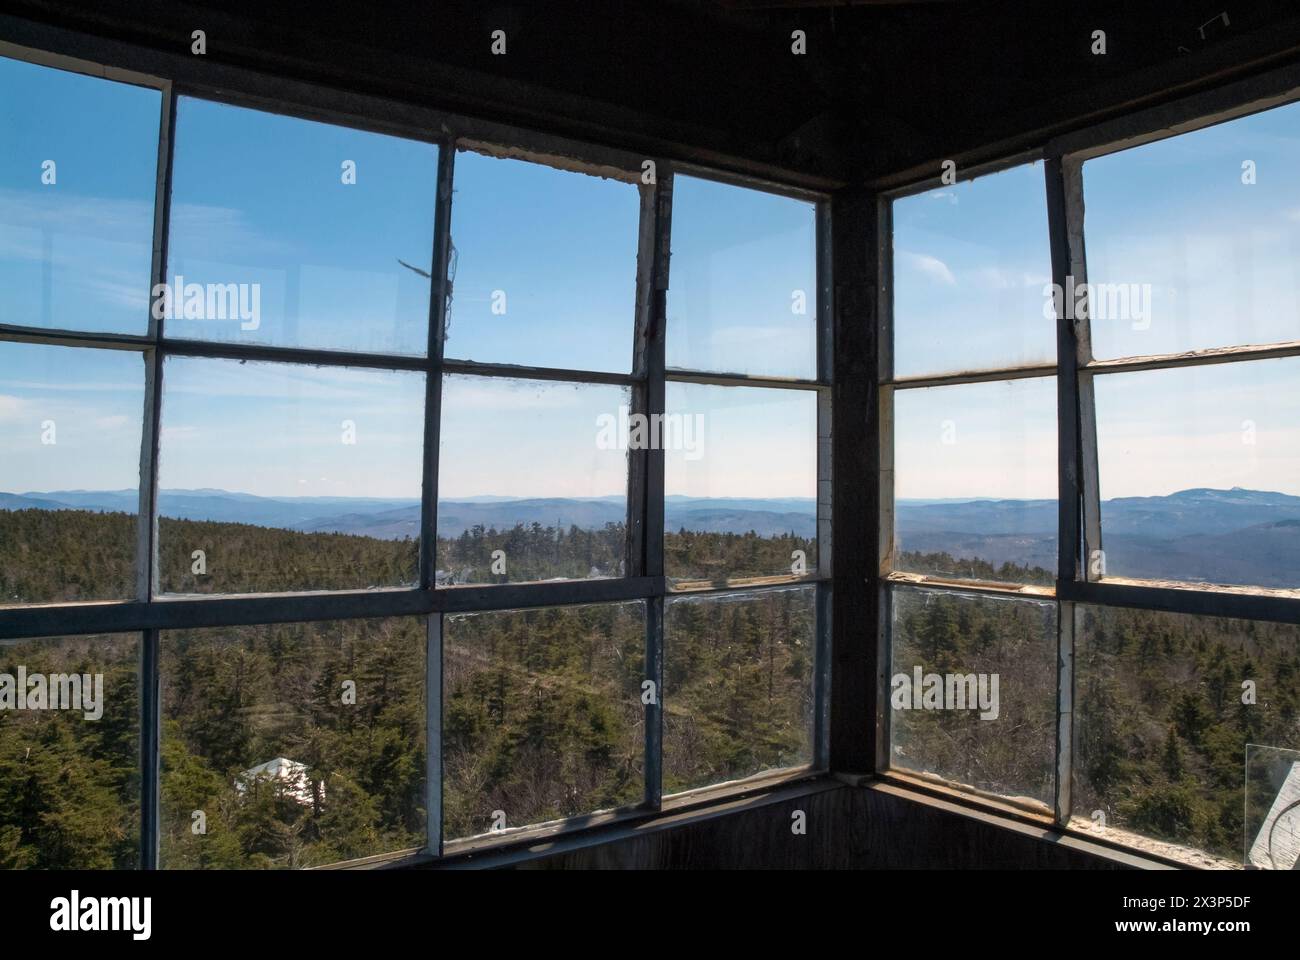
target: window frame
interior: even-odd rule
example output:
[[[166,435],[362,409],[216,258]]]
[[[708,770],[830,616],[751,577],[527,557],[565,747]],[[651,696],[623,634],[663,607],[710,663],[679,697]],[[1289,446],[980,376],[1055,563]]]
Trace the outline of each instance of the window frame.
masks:
[[[141,638],[141,869],[159,869],[161,760],[160,633],[165,630],[391,617],[423,616],[427,625],[427,837],[424,847],[365,858],[361,863],[435,859],[660,813],[736,795],[763,785],[818,775],[829,767],[831,595],[831,330],[830,193],[683,162],[658,153],[643,154],[384,99],[98,40],[87,45],[62,32],[38,35],[43,46],[92,51],[103,63],[0,40],[0,57],[155,89],[161,94],[150,284],[165,282],[177,100],[183,96],[425,142],[437,146],[436,192],[428,351],[419,356],[171,338],[151,311],[146,335],[114,334],[0,324],[0,341],[117,349],[142,354],[146,363],[134,599],[0,607],[0,638],[21,639],[96,633],[137,633]],[[638,600],[645,603],[646,676],[662,691],[664,602],[669,595],[754,594],[801,585],[815,587],[814,762],[664,797],[662,787],[662,700],[646,706],[645,799],[638,805],[452,841],[442,837],[442,615]],[[663,413],[667,381],[808,390],[817,392],[817,566],[806,574],[769,584],[673,591],[664,576],[664,462],[662,449],[629,451],[626,576],[620,578],[436,587],[438,458],[443,373],[625,386],[631,389],[631,413]],[[194,597],[159,593],[156,501],[163,366],[168,355],[423,372],[426,378],[419,585],[358,591],[267,593]],[[525,160],[580,173],[616,178],[635,185],[640,197],[633,356],[630,374],[444,359],[455,159],[460,149]],[[665,308],[669,277],[673,174],[678,172],[815,204],[817,379],[802,381],[664,368]],[[150,74],[118,67],[117,63],[148,64]],[[653,161],[655,177],[643,178],[644,162]]]
[[[875,735],[876,772],[890,779],[935,787],[979,805],[1029,818],[1063,832],[1096,841],[1098,837],[1071,826],[1073,755],[1074,649],[1077,603],[1300,625],[1300,589],[1206,585],[1182,581],[1092,576],[1088,559],[1102,549],[1094,392],[1094,378],[1109,374],[1300,356],[1300,340],[1098,361],[1091,357],[1089,319],[1056,317],[1057,363],[935,376],[893,377],[893,200],[934,190],[942,181],[938,174],[876,194],[877,270],[881,289],[876,329],[878,348],[876,431],[880,461],[878,570],[879,598],[877,702],[889,704],[889,671],[892,660],[892,599],[894,584],[951,592],[1053,599],[1058,606],[1058,657],[1055,803],[1050,817],[1004,798],[969,793],[943,780],[890,769],[891,711],[886,706],[878,712]],[[1057,388],[1058,519],[1058,566],[1054,587],[985,583],[893,572],[893,396],[898,389],[1004,380],[1055,375]],[[1063,290],[1069,275],[1078,283],[1086,280],[1083,180],[1084,161],[1300,101],[1300,66],[1291,66],[1062,134],[1035,147],[959,170],[956,180],[961,183],[1033,161],[1043,162],[1053,283]]]

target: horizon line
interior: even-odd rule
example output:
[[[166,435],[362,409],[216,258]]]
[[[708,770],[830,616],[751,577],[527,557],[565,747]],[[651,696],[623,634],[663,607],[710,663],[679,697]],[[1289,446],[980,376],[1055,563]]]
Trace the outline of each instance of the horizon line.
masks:
[[[269,500],[407,501],[418,504],[422,498],[418,495],[403,496],[333,495],[308,496],[289,494],[259,494],[221,488],[160,488],[158,494],[223,494]],[[493,500],[501,502],[517,502],[541,500],[565,500],[579,502],[626,500],[626,492],[584,496],[562,495],[517,495],[482,493],[446,495],[437,497],[438,502],[462,500]],[[899,504],[930,505],[954,505],[972,503],[1056,503],[1057,497],[1016,497],[974,495],[957,497],[899,497],[894,501]],[[1196,492],[1223,493],[1251,493],[1296,498],[1300,495],[1279,491],[1236,486],[1226,488],[1195,486],[1180,489],[1166,494],[1132,494],[1102,499],[1103,503],[1119,500],[1160,499]],[[763,496],[730,495],[712,496],[667,492],[664,499],[790,501],[815,503],[817,497],[779,494]],[[21,492],[0,490],[0,494],[26,498],[67,494],[91,494],[138,495],[138,488],[97,489],[67,488],[59,490],[36,491],[30,490]]]

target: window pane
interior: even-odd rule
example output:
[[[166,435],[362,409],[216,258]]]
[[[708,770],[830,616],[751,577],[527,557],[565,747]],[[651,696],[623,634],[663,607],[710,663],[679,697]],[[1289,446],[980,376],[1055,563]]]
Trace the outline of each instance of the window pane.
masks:
[[[687,176],[677,176],[673,188],[671,288],[668,295],[667,364],[672,368],[816,379],[816,207],[811,203]]]
[[[894,570],[951,578],[1044,584],[1054,583],[1058,529],[1055,378],[1036,378],[1010,381],[900,390],[894,393],[895,523]]]
[[[162,748],[161,863],[163,867],[241,869],[300,868],[425,846],[426,621],[421,618],[395,618],[165,632],[161,644]]]
[[[744,778],[767,771],[809,765],[813,759],[816,634],[815,587],[798,587],[758,593],[672,598],[666,602],[664,650],[663,792],[674,793]]]
[[[464,360],[622,372],[632,369],[640,200],[636,185],[521,161],[460,152],[456,157],[452,236],[456,260],[445,355]]]
[[[437,159],[437,148],[430,144],[184,97],[178,102],[168,269],[173,308],[164,328],[173,337],[286,346],[421,355],[427,350]]]
[[[424,374],[173,357],[165,361],[159,476],[160,585],[166,593],[241,593],[271,591],[348,590],[414,585],[417,581],[424,393]]]
[[[1283,588],[1300,587],[1300,397],[1300,357],[1099,376],[1095,380],[1102,532],[1106,575]]]
[[[948,780],[954,785],[1032,805],[1052,805],[1054,797],[1056,737],[1057,615],[1055,602],[1007,599],[943,591],[895,587],[892,591],[891,767]]]
[[[1042,165],[1034,163],[893,202],[894,330],[895,376],[915,376],[1055,363],[1055,316],[1050,288],[1052,277]]]
[[[1078,827],[1095,831],[1104,823],[1105,837],[1207,866],[1233,866],[1241,862],[1247,743],[1299,750],[1300,665],[1297,661],[1300,626],[1134,610],[1079,606],[1075,644],[1075,730],[1073,812]],[[1190,849],[1169,848],[1150,839]]]
[[[443,383],[438,515],[438,582],[444,585],[623,576],[626,546],[627,443],[621,443],[617,426],[630,401],[626,387],[447,375]]]
[[[0,605],[128,598],[133,597],[144,392],[144,366],[140,353],[13,343],[0,343],[0,556]]]
[[[1300,188],[1291,172],[1300,161],[1300,105],[1291,105],[1087,161],[1084,166],[1088,282],[1111,287],[1089,296],[1093,352],[1097,358],[1180,352],[1214,347],[1300,339],[1300,274],[1295,253],[1300,241]],[[1114,298],[1127,291],[1130,307]]]
[[[720,387],[669,382],[666,389],[666,420],[660,437],[665,450],[665,569],[677,589],[753,582],[770,578],[815,573],[817,566],[816,513],[817,475],[817,397],[813,391]]]
[[[1259,869],[1278,870],[1295,870],[1300,862],[1300,799],[1300,751],[1248,744],[1246,748],[1246,782],[1244,863]]]
[[[644,710],[641,699],[645,642],[643,604],[638,602],[457,615],[444,617],[444,679],[443,756],[445,836],[458,838],[636,804],[643,800]]]
[[[139,862],[139,635],[119,634],[0,641],[0,822],[0,869],[134,869]]]
[[[0,58],[0,216],[0,323],[41,327],[140,334],[147,333],[161,96],[159,91]]]

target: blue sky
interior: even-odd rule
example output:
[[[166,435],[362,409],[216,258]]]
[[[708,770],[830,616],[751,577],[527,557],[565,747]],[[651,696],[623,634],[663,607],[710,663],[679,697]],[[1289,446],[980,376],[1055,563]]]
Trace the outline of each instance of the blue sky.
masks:
[[[264,495],[295,496],[419,497],[420,491],[425,377],[421,373],[303,366],[173,357],[165,363],[159,471],[159,486],[164,489],[220,488]]]
[[[0,450],[0,491],[17,492],[69,489],[120,489],[137,487],[139,480],[140,444],[144,402],[144,361],[140,353],[0,342]],[[55,423],[52,437],[47,431],[47,421]]]
[[[1036,378],[895,391],[895,488],[898,499],[935,499],[992,496],[1014,499],[1055,499],[1057,495],[1056,403],[1054,378]]]
[[[237,319],[169,319],[166,332],[175,337],[422,355],[427,334],[431,261],[438,149],[432,145],[182,97],[178,105],[167,279],[192,284],[258,284],[261,310],[255,330]],[[6,323],[132,333],[146,332],[159,93],[0,58],[0,115],[9,148],[0,163],[0,315]],[[636,184],[463,151],[457,157],[452,226],[455,272],[446,353],[459,359],[628,372],[632,365],[640,194]],[[164,488],[219,487],[264,495],[419,496],[422,376],[173,357],[164,372],[160,483]],[[691,178],[679,179],[669,353],[671,363],[788,376],[814,376],[813,206]],[[453,377],[445,384],[441,495],[608,496],[626,492],[626,453],[597,448],[599,416],[616,416],[628,393],[621,388]],[[137,483],[144,364],[130,353],[0,344],[0,440],[7,449],[0,490],[131,487]],[[815,412],[808,393],[769,397],[767,391],[714,389],[671,394],[709,418],[701,461],[669,468],[670,495],[815,496]],[[781,469],[757,469],[771,449],[791,452]],[[42,160],[57,161],[57,184],[40,183]],[[40,423],[57,420],[57,443],[42,444]],[[357,424],[355,445],[340,442],[344,420]],[[342,182],[348,161],[355,165],[355,183]],[[504,294],[504,312],[493,312],[496,290]]]
[[[430,281],[401,263],[429,272],[432,260],[437,150],[433,145],[182,97],[177,115],[168,278],[181,274],[186,283],[259,283],[262,315],[256,331],[234,321],[176,319],[165,325],[169,336],[423,356],[427,349]],[[355,183],[344,183],[345,164],[355,164]]]
[[[441,437],[440,488],[443,499],[486,494],[523,497],[597,497],[627,494],[627,460],[625,451],[599,448],[596,442],[596,419],[605,412],[616,416],[619,406],[629,402],[625,387],[461,376],[444,377]]]
[[[1093,334],[1094,355],[1104,358],[1300,339],[1300,182],[1295,173],[1300,163],[1300,104],[1293,104],[1084,163],[1085,221],[1089,282],[1135,282],[1152,284],[1152,324],[1139,331],[1124,323],[1100,324]],[[1242,183],[1245,163],[1253,164],[1255,184]]]
[[[0,322],[132,333],[146,332],[161,93],[154,91],[0,58],[0,125],[4,145],[0,153]],[[54,161],[55,184],[41,183],[44,161]]]
[[[445,352],[448,358],[629,373],[632,366],[640,197],[634,184],[545,167],[537,164],[461,151],[456,157],[451,235],[457,257]]]
[[[667,299],[668,330],[666,358],[669,367],[781,377],[816,378],[816,280],[815,207],[809,203],[682,175],[674,180],[670,287]]]
[[[1290,106],[1084,163],[1085,225],[1090,283],[1151,284],[1149,325],[1137,319],[1093,321],[1093,351],[1099,359],[1300,338],[1300,185],[1292,174],[1300,160],[1300,106]],[[1041,315],[1050,274],[1042,164],[1032,164],[899,200],[894,207],[896,373],[909,376],[1054,362],[1053,324]],[[1246,487],[1300,494],[1300,362],[1287,360],[1213,366],[1172,372],[1106,375],[1095,380],[1102,497],[1161,495],[1192,487]],[[901,498],[1056,496],[1055,398],[1050,379],[896,392],[896,493]],[[1255,184],[1242,183],[1243,161],[1254,161]]]
[[[1052,282],[1042,164],[1033,164],[901,199],[894,203],[894,269],[895,375],[902,377],[1055,362],[1054,322],[1043,317],[1043,286]]]
[[[233,320],[170,320],[172,336],[421,355],[426,345],[431,253],[437,148],[428,144],[183,98],[178,111],[168,278],[261,285],[261,315],[254,331]],[[1300,187],[1281,171],[1295,169],[1299,127],[1295,106],[1086,163],[1088,255],[1093,281],[1153,284],[1151,327],[1099,323],[1093,339],[1101,357],[1300,336]],[[7,323],[143,333],[147,314],[159,93],[0,58],[0,319]],[[457,158],[452,230],[457,263],[446,353],[469,360],[629,371],[632,357],[639,193],[635,184],[461,151]],[[421,376],[174,358],[165,373],[161,481],[164,487],[225,487],[265,495],[418,496]],[[1050,269],[1041,165],[1030,165],[901,200],[895,206],[896,365],[900,376],[1053,360],[1053,322],[1041,316]],[[814,209],[810,204],[689,177],[676,179],[667,352],[670,366],[803,378],[815,375]],[[1300,398],[1294,361],[1269,361],[1176,374],[1102,377],[1097,390],[1103,496],[1158,494],[1193,486],[1249,486],[1300,493]],[[0,489],[119,488],[136,484],[144,364],[132,353],[0,344]],[[444,398],[442,495],[609,496],[625,490],[623,452],[597,448],[597,417],[616,414],[623,389],[449,378]],[[1055,496],[1054,391],[1047,380],[898,392],[895,438],[899,497]],[[815,413],[812,393],[669,386],[669,413],[705,415],[705,446],[698,460],[668,452],[667,493],[700,496],[815,496]],[[46,419],[58,423],[58,444],[39,443]],[[341,421],[357,423],[357,444],[340,443]],[[41,163],[56,160],[58,183],[41,184]],[[1257,183],[1241,184],[1242,161],[1253,160]],[[344,162],[355,162],[356,183],[343,183]],[[492,311],[495,290],[504,293],[505,313]]]

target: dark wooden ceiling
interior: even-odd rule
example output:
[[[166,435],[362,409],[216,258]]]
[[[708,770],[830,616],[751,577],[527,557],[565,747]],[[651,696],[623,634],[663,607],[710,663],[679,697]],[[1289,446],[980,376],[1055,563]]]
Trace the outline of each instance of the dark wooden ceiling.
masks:
[[[1291,0],[1164,0],[1148,3],[1117,0],[1006,2],[991,0],[854,0],[661,0],[655,3],[561,0],[432,0],[422,3],[359,3],[354,0],[278,0],[239,8],[223,2],[15,0],[6,9],[17,16],[155,47],[188,50],[190,30],[206,29],[211,59],[648,150],[669,148],[687,156],[731,155],[827,181],[877,180],[951,157],[966,163],[1092,119],[1300,55],[1300,5]],[[506,30],[507,56],[492,55],[490,33]],[[791,33],[798,28],[807,34],[807,54],[791,53]],[[1107,55],[1091,53],[1093,30],[1107,31]]]

